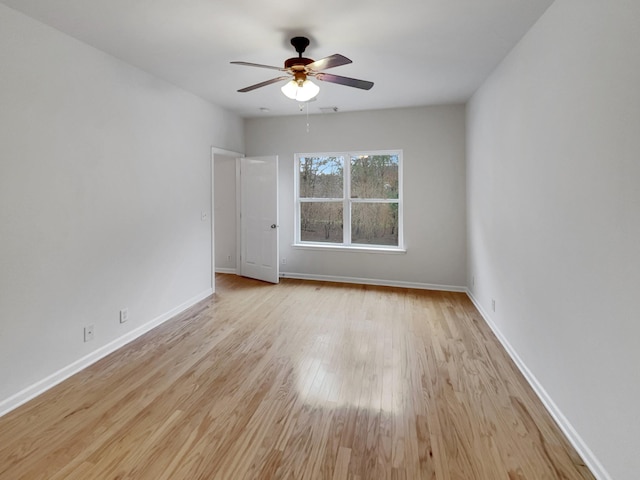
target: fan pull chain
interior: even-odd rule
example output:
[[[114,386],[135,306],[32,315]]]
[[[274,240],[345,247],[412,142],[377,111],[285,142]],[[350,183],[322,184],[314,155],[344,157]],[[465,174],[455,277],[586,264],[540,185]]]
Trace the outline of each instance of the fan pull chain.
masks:
[[[310,133],[309,113],[309,102],[307,102],[299,104],[299,110],[302,112],[306,105],[306,115],[307,119],[306,126],[306,133]]]

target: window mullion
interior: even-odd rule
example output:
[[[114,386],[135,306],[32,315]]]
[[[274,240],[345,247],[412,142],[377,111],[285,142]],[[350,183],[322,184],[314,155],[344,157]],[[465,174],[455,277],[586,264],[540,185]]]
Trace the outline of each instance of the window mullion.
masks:
[[[297,153],[294,157],[294,243],[301,243],[301,224],[300,193],[300,157]]]
[[[312,197],[306,197],[302,198],[298,198],[301,203],[310,202],[325,203],[329,203],[342,202],[343,198],[342,197],[338,198],[330,198],[322,197],[318,198]]]
[[[349,154],[343,154],[344,162],[344,182],[343,205],[343,243],[350,246],[352,237],[351,232],[351,158]]]
[[[399,200],[398,199],[370,198],[352,198],[350,203],[377,203],[392,204],[394,203],[399,204]]]

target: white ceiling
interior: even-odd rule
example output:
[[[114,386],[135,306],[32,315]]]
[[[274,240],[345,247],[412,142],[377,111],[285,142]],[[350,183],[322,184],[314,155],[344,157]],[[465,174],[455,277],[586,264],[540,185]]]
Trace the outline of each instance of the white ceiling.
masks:
[[[331,69],[330,73],[373,81],[376,85],[368,91],[317,81],[321,89],[317,99],[309,104],[309,113],[319,113],[321,108],[337,106],[340,111],[361,110],[465,102],[554,0],[163,0],[0,0],[4,4],[56,28],[78,39],[245,117],[299,113],[299,104],[281,95],[279,82],[247,93],[236,93],[237,89],[279,76],[278,71],[228,64],[235,60],[279,66],[289,57],[298,56],[289,42],[291,36],[304,35],[312,40],[304,56],[317,59],[336,53],[349,57],[355,63]]]

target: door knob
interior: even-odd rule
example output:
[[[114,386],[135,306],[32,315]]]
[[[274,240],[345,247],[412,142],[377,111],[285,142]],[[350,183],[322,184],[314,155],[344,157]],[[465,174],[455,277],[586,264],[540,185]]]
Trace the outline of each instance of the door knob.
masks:
[[[271,227],[273,229],[277,228],[277,225],[276,224],[272,224]]]

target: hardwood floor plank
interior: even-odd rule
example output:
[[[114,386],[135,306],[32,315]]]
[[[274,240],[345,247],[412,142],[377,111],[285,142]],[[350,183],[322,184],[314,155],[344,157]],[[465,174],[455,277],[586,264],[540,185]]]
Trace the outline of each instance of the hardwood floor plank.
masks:
[[[217,293],[0,419],[0,480],[139,479],[143,480],[282,479],[372,480],[381,479],[459,480],[594,480],[592,475],[565,438],[465,294],[286,279],[276,286],[232,275],[217,275]]]

